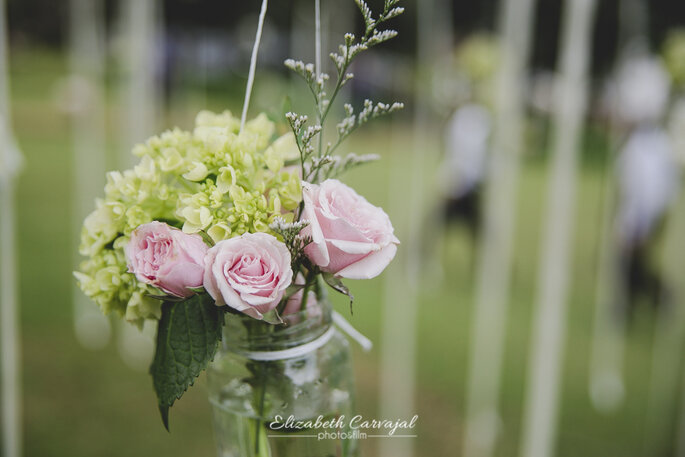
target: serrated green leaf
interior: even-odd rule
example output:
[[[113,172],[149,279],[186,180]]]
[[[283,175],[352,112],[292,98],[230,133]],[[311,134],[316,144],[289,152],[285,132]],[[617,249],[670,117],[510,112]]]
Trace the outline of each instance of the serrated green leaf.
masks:
[[[330,273],[322,273],[322,276],[325,282],[332,288],[338,292],[347,296],[350,300],[350,313],[353,314],[352,305],[353,307],[354,298],[349,289],[343,284],[341,280]]]
[[[169,431],[168,420],[168,410],[176,400],[180,398],[213,358],[222,335],[223,311],[215,305],[213,299],[208,295],[196,295],[181,301],[166,301],[162,306],[162,315],[158,325],[155,356],[150,368],[155,391],[157,395],[159,408],[165,428]]]

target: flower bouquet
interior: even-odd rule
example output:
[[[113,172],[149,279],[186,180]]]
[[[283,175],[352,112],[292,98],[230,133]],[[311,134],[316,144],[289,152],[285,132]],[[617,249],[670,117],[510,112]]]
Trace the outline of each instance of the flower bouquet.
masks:
[[[303,432],[308,419],[335,419],[352,411],[352,377],[346,339],[331,325],[333,313],[326,299],[327,286],[353,299],[342,278],[367,279],[379,275],[394,257],[398,242],[387,214],[335,178],[342,173],[377,156],[332,155],[353,130],[372,119],[403,107],[366,101],[358,114],[347,104],[334,141],[324,142],[325,123],[340,88],[354,76],[346,71],[357,54],[396,35],[392,30],[379,31],[378,26],[401,13],[396,0],[385,0],[383,12],[375,19],[363,0],[356,0],[366,24],[362,38],[347,33],[338,53],[330,54],[337,73],[331,97],[326,96],[329,76],[300,61],[287,60],[285,65],[302,77],[314,96],[316,120],[311,126],[306,115],[286,114],[290,132],[279,135],[277,125],[262,114],[246,123],[226,112],[219,114],[204,111],[198,114],[193,131],[174,129],[155,136],[132,150],[141,161],[129,171],[108,173],[104,198],[96,200],[96,209],[84,220],[80,251],[86,258],[75,275],[82,290],[107,313],[113,312],[139,326],[147,319],[158,320],[155,353],[150,369],[163,423],[169,428],[169,409],[208,366],[210,399],[213,405],[220,455],[355,455],[355,440],[311,441],[276,439]]]

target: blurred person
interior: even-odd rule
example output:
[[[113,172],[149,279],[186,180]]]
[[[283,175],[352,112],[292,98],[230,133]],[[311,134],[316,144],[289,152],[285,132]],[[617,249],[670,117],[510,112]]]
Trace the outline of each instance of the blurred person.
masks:
[[[660,125],[667,105],[670,88],[670,80],[660,61],[652,57],[638,57],[627,60],[619,72],[615,91],[617,115],[628,130],[628,138],[618,155],[616,165],[618,184],[618,205],[616,221],[620,268],[619,275],[625,301],[623,308],[628,317],[632,316],[640,300],[644,299],[654,308],[668,302],[669,290],[652,258],[652,253],[659,235],[666,221],[667,210],[677,195],[679,188],[679,173],[673,146],[667,133]]]
[[[461,96],[446,125],[444,138],[445,154],[441,165],[443,205],[441,213],[443,225],[447,225],[454,222],[465,224],[475,244],[480,229],[481,221],[481,199],[487,166],[488,144],[491,131],[491,103],[492,83],[498,60],[498,51],[496,38],[483,32],[477,33],[466,39],[455,54],[455,65],[456,71],[453,79],[461,84]]]
[[[444,129],[444,155],[440,165],[438,202],[429,221],[433,231],[441,233],[453,225],[466,227],[474,254],[477,245],[482,219],[481,208],[484,183],[487,170],[489,141],[492,128],[491,99],[493,78],[498,60],[496,38],[484,33],[477,33],[466,39],[452,56],[451,65],[438,67],[433,82],[440,80],[441,84],[434,84],[432,96],[433,104],[444,112],[450,113]],[[429,236],[426,240],[434,246],[442,237]],[[434,252],[433,248],[423,252]],[[436,263],[433,268],[441,269]]]
[[[621,281],[626,293],[627,312],[632,314],[640,297],[646,298],[656,308],[663,299],[667,300],[669,293],[659,271],[653,264],[651,252],[665,221],[668,208],[678,193],[678,170],[672,146],[668,136],[663,129],[655,125],[642,125],[631,134],[618,159],[619,190],[618,229],[618,237],[621,259]]]
[[[472,254],[468,268],[472,269],[475,260],[482,219],[481,209],[485,177],[487,170],[489,139],[491,131],[491,115],[488,109],[482,105],[474,102],[466,102],[451,115],[444,129],[444,156],[439,166],[438,179],[438,197],[428,217],[424,219],[422,233],[428,235],[422,237],[424,245],[422,251],[424,253],[425,277],[435,281],[441,281],[444,275],[441,256],[437,254],[440,245],[443,241],[445,231],[456,224],[463,227],[468,231],[469,243]]]
[[[471,102],[464,105],[455,111],[448,122],[445,133],[445,156],[442,167],[443,175],[443,199],[442,219],[445,224],[456,222],[464,224],[468,230],[474,243],[479,233],[481,222],[481,198],[486,170],[488,147],[488,141],[491,130],[491,114],[483,105]]]
[[[646,123],[658,124],[662,121],[669,99],[671,81],[669,75],[661,61],[658,57],[643,55],[638,49],[638,56],[628,57],[619,69],[614,93],[616,114],[620,122],[624,124],[627,128],[632,129]]]

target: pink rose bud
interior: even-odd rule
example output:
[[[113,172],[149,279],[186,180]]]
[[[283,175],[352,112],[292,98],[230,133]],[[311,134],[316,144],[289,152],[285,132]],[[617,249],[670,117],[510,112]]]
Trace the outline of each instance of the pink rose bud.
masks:
[[[205,261],[204,287],[213,298],[218,306],[226,305],[257,319],[262,319],[263,315],[277,306],[283,297],[286,289],[291,284],[293,273],[291,267],[291,257],[286,245],[271,235],[263,233],[247,233],[242,236],[221,241],[208,250]]]
[[[310,222],[301,233],[312,237],[312,242],[305,249],[306,255],[323,271],[332,273],[339,277],[354,279],[370,279],[380,274],[395,256],[399,240],[393,235],[394,230],[388,216],[382,209],[371,204],[352,189],[337,180],[329,179],[318,185],[303,182],[303,193],[304,209],[302,218]]]
[[[199,235],[187,234],[164,223],[155,221],[140,226],[133,231],[129,242],[125,249],[129,271],[135,274],[137,279],[143,282],[159,288],[168,293],[180,297],[189,297],[195,293],[188,288],[197,288],[202,286],[204,270],[204,257],[208,248]]]
[[[300,289],[288,298],[282,314],[284,316],[295,314],[301,311],[303,297],[304,295],[304,289]],[[307,294],[306,308],[307,312],[306,314],[308,318],[312,318],[321,314],[321,308],[317,299],[316,294],[313,290],[309,290]],[[300,273],[295,280],[295,284],[305,286],[305,277]]]

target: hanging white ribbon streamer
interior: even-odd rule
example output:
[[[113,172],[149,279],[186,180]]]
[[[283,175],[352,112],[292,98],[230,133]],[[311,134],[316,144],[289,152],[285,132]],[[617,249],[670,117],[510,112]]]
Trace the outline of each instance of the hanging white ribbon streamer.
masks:
[[[143,141],[155,132],[160,111],[160,85],[155,81],[156,63],[161,58],[159,49],[156,45],[158,38],[162,35],[160,14],[161,2],[157,0],[126,0],[122,5],[122,15],[121,19],[125,32],[125,58],[124,63],[125,77],[123,81],[122,102],[125,108],[122,112],[122,138],[119,162],[123,168],[134,167],[136,158],[129,152],[133,145]]]
[[[480,243],[469,361],[466,400],[466,419],[462,455],[466,457],[489,457],[494,456],[500,434],[500,409],[499,404],[511,287],[513,258],[516,238],[518,187],[522,151],[525,113],[522,92],[527,76],[533,31],[532,22],[537,0],[504,0],[499,3],[501,52],[504,57],[497,69],[495,92],[496,107],[489,170],[485,184],[487,191],[483,207],[484,215],[484,228]]]
[[[321,19],[320,0],[315,0],[315,68],[317,79],[321,73],[321,49],[322,45],[321,34]]]
[[[16,241],[15,182],[22,165],[22,156],[13,138],[10,119],[7,39],[6,0],[0,0],[0,347],[2,419],[1,445],[3,457],[19,457],[22,453],[22,416],[21,361],[21,328],[19,324],[17,262]]]
[[[243,132],[249,105],[256,67],[258,52],[261,40],[263,26],[267,9],[268,0],[263,0],[259,18],[255,41],[253,48],[250,65],[243,109],[241,119],[240,132]]]
[[[66,109],[71,115],[74,189],[72,193],[73,209],[73,227],[79,227],[92,209],[94,195],[98,195],[103,188],[106,169],[105,142],[105,105],[102,86],[105,68],[104,38],[105,18],[103,10],[103,0],[70,0],[69,5],[70,24],[69,26],[70,46],[69,55],[70,61],[69,94]],[[73,324],[77,340],[83,347],[94,350],[103,348],[109,342],[111,334],[110,320],[79,288],[76,281],[72,281]],[[82,259],[77,249],[80,242],[80,231],[74,230],[72,251],[73,255],[72,265],[77,269]]]
[[[555,91],[556,108],[554,118],[556,131],[553,146],[554,154],[549,174],[548,195],[538,281],[537,300],[531,340],[528,382],[525,399],[523,427],[519,456],[524,457],[551,457],[555,455],[557,442],[564,355],[573,250],[573,235],[575,206],[577,200],[578,162],[588,97],[590,53],[592,46],[595,0],[578,0],[565,3],[565,16],[560,51],[559,69]]]
[[[17,309],[18,300],[17,293],[17,277],[16,273],[17,261],[15,249],[16,243],[14,192],[14,180],[10,176],[0,180],[0,246],[0,251],[3,255],[0,259],[0,323],[2,379],[2,441],[4,441],[2,455],[9,457],[17,457],[21,455],[22,440],[21,403],[21,376],[20,372],[21,364],[19,315]],[[0,148],[8,146],[0,144]]]
[[[300,357],[316,350],[323,346],[332,338],[336,331],[336,327],[331,326],[327,331],[317,338],[307,343],[288,349],[276,351],[236,351],[236,353],[249,359],[257,361],[274,361]],[[368,352],[372,349],[373,343],[353,327],[343,316],[336,312],[332,312],[332,317],[333,323],[341,330],[360,345],[364,351]]]
[[[366,337],[358,331],[341,315],[337,312],[333,311],[332,317],[334,324],[360,345],[365,352],[369,351],[373,348],[373,344],[370,339]]]

